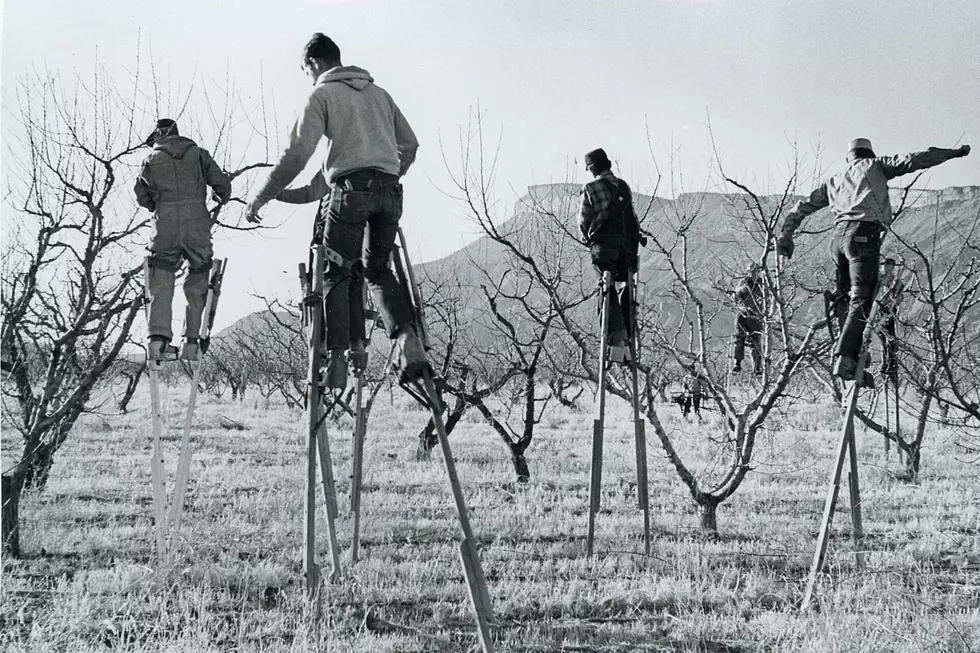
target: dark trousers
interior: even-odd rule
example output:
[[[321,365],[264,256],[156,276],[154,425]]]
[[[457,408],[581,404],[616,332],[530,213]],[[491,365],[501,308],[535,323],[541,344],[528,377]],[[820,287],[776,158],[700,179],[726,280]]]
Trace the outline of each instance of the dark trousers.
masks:
[[[683,413],[686,416],[690,414],[692,406],[696,415],[700,417],[700,408],[702,399],[702,395],[699,393],[692,393],[690,394],[685,394],[682,400],[683,403],[681,405]]]
[[[323,243],[346,260],[344,266],[328,262],[325,277],[326,344],[328,349],[349,348],[351,339],[366,338],[363,302],[363,279],[367,281],[390,338],[394,338],[403,329],[412,325],[412,312],[389,264],[390,256],[396,241],[403,204],[402,188],[396,176],[372,170],[352,172],[332,183],[326,208],[323,229]]]
[[[878,281],[879,258],[881,238],[879,223],[864,221],[846,221],[835,224],[831,252],[835,263],[837,288],[836,309],[840,332],[834,354],[856,359],[860,353],[864,333],[871,310]]]
[[[607,334],[611,335],[617,332],[626,332],[628,338],[632,339],[633,327],[633,299],[630,292],[629,276],[636,267],[636,251],[632,252],[631,256],[621,247],[596,244],[590,248],[593,265],[600,277],[607,271],[612,272],[614,287],[615,292],[611,293],[610,311]],[[620,289],[615,287],[617,282],[624,284]],[[605,300],[600,297],[600,302]]]
[[[734,348],[734,358],[736,365],[740,366],[745,354],[745,347],[747,340],[752,353],[752,357],[756,371],[761,370],[761,348],[762,320],[758,317],[742,315],[738,315],[736,321],[736,328]]]

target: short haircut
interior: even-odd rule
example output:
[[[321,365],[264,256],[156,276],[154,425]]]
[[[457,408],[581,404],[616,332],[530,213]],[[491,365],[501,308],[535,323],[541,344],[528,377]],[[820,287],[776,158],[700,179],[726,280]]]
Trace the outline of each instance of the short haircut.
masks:
[[[341,57],[341,53],[339,48],[334,41],[324,34],[319,32],[314,34],[304,47],[303,54],[303,59],[321,59],[329,62],[340,61]]]

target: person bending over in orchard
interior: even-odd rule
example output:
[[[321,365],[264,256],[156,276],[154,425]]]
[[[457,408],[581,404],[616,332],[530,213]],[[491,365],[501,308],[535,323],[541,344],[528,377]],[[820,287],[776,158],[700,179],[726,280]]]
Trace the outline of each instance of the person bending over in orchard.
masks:
[[[893,221],[887,183],[890,179],[934,166],[954,158],[967,156],[970,152],[970,145],[949,149],[932,147],[923,152],[877,157],[868,138],[859,138],[850,142],[847,154],[847,167],[813,190],[808,198],[797,203],[786,216],[775,247],[780,255],[791,258],[794,251],[793,234],[806,216],[829,205],[835,216],[834,235],[831,248],[836,270],[837,301],[836,306],[840,332],[834,352],[833,372],[842,380],[854,380],[865,329],[878,283],[880,246],[883,234]],[[874,379],[866,369],[861,384],[873,387]]]
[[[176,275],[184,259],[188,262],[188,272],[183,285],[187,303],[185,321],[184,341],[180,354],[181,359],[198,360],[199,336],[206,300],[213,253],[211,233],[211,218],[206,205],[207,187],[212,187],[212,199],[224,204],[231,196],[231,181],[207,151],[201,148],[191,139],[180,135],[175,120],[161,118],[144,143],[153,149],[143,162],[134,189],[138,204],[153,213],[153,230],[149,245],[147,291],[149,300],[148,319],[149,340],[147,350],[149,360],[164,360],[167,346],[172,338],[172,306]]]
[[[362,68],[342,65],[340,48],[326,35],[316,32],[302,50],[301,67],[315,85],[291,132],[285,149],[265,181],[252,193],[244,215],[249,222],[259,223],[261,208],[281,193],[305,167],[323,137],[327,139],[326,159],[311,185],[313,195],[326,196],[322,243],[342,258],[343,263],[329,262],[326,269],[324,295],[327,355],[326,385],[341,389],[347,385],[347,348],[355,359],[363,352],[363,338],[351,339],[351,321],[364,325],[362,299],[356,288],[354,263],[360,260],[367,281],[383,319],[389,337],[397,340],[402,381],[417,379],[428,366],[423,346],[415,330],[411,308],[388,264],[395,242],[403,206],[403,191],[400,179],[414,162],[418,146],[415,134],[390,95]],[[360,305],[361,317],[355,315]]]

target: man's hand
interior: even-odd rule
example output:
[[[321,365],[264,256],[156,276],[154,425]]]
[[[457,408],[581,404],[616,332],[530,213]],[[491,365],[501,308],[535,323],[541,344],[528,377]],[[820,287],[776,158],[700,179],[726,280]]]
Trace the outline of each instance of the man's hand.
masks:
[[[963,157],[967,156],[970,152],[972,148],[968,145],[961,145],[958,149],[960,153],[959,156]]]
[[[792,258],[795,249],[795,245],[791,236],[784,236],[779,237],[776,242],[776,248],[777,254],[785,257],[788,259]]]
[[[262,220],[262,218],[258,212],[262,205],[253,202],[249,202],[246,206],[243,213],[245,219],[248,223],[259,224]]]
[[[212,191],[210,195],[211,201],[217,204],[224,204],[225,202],[217,192]]]

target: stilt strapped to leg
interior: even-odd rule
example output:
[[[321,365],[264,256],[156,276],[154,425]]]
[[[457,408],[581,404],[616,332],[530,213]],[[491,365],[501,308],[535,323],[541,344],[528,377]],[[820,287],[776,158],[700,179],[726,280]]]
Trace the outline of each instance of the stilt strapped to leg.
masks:
[[[148,360],[147,367],[150,384],[152,421],[151,481],[153,486],[154,504],[155,539],[158,559],[168,564],[172,563],[174,559],[189,478],[191,455],[190,438],[200,378],[203,355],[207,350],[216,313],[226,262],[216,258],[212,264],[207,293],[198,340],[197,357],[185,362],[190,366],[191,376],[190,392],[184,420],[173,495],[168,515],[162,443],[163,417],[160,398],[159,373],[165,364],[176,360],[176,349],[168,348],[163,358]],[[149,258],[144,263],[144,278],[149,279]]]
[[[323,290],[324,286],[325,252],[323,245],[313,247],[312,270],[308,273],[305,264],[300,264],[299,271],[303,296],[302,307],[303,322],[307,329],[308,341],[308,367],[306,400],[307,416],[307,469],[305,489],[304,554],[304,573],[308,595],[312,598],[317,595],[320,577],[319,568],[316,559],[316,481],[318,454],[324,497],[324,509],[326,520],[332,568],[331,579],[337,578],[341,571],[339,545],[335,522],[337,514],[336,496],[328,438],[325,422],[328,411],[334,406],[325,406],[325,391],[320,382],[320,369],[322,365],[324,314]]]
[[[861,352],[854,374],[854,378],[846,392],[844,402],[844,416],[834,466],[832,470],[816,547],[801,608],[805,611],[811,606],[817,578],[823,567],[829,538],[832,519],[836,506],[845,461],[849,459],[849,470],[848,479],[853,542],[856,566],[860,571],[866,566],[863,548],[863,528],[854,421],[860,394],[861,385],[869,359],[868,348],[878,312],[878,302],[873,302],[863,336]],[[833,335],[832,327],[828,327]]]
[[[489,597],[472,530],[468,516],[468,511],[458,476],[443,417],[444,404],[428,367],[419,379],[402,385],[414,398],[429,409],[442,451],[458,516],[462,537],[459,547],[460,558],[467,584],[480,642],[484,653],[491,653],[494,649],[490,633],[490,624],[493,618]],[[420,294],[410,262],[403,233],[399,230],[400,245],[392,254],[392,261],[398,281],[405,296],[409,298],[416,331],[428,349],[428,337]]]
[[[600,509],[605,413],[610,344],[608,334],[613,295],[616,291],[611,272],[603,272],[600,288],[602,300],[600,315],[600,352],[599,379],[595,418],[593,422],[592,455],[589,494],[588,528],[586,542],[587,555],[593,555],[596,517]],[[651,550],[646,438],[645,433],[645,423],[641,415],[637,364],[639,357],[639,332],[636,317],[636,298],[638,273],[634,271],[629,275],[628,288],[630,317],[630,359],[627,363],[630,367],[632,387],[632,407],[635,435],[635,450],[637,474],[637,497],[639,509],[643,512],[645,553],[649,554]]]

